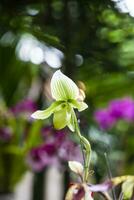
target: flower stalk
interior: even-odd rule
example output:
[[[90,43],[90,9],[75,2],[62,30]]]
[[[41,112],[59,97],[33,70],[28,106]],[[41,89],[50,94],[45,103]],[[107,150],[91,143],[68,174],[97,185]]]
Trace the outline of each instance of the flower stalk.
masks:
[[[80,140],[80,141],[83,145],[85,149],[84,154],[85,159],[84,160],[84,173],[83,182],[86,182],[87,184],[89,176],[89,171],[91,156],[91,146],[88,140],[83,136],[81,134],[79,126],[75,113],[74,114],[74,119],[75,131]]]

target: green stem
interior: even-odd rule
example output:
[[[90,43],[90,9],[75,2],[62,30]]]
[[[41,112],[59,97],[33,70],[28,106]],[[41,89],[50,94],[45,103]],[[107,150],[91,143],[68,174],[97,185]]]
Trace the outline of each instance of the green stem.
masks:
[[[89,169],[91,157],[91,146],[88,140],[83,136],[81,134],[78,123],[75,113],[74,114],[74,121],[76,133],[78,137],[79,137],[81,142],[82,142],[85,149],[85,156],[84,171],[84,176],[83,181],[86,182],[88,181]]]

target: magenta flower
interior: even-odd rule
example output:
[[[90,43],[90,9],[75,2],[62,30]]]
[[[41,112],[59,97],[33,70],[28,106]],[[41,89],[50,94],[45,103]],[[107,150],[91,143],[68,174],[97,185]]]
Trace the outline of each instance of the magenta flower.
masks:
[[[122,99],[117,99],[110,102],[108,107],[104,109],[101,109],[95,112],[95,119],[99,125],[102,129],[107,129],[111,128],[120,120],[126,120],[124,121],[130,122],[134,121],[134,101],[130,98],[124,98]]]
[[[79,148],[78,145],[69,139],[67,134],[65,130],[63,131],[58,131],[49,126],[46,127],[42,129],[42,133],[44,140],[44,144],[32,149],[29,153],[27,157],[27,163],[30,167],[31,169],[35,171],[39,171],[43,170],[46,166],[54,165],[58,167],[62,165],[63,163],[68,161],[71,160],[75,160],[73,159],[80,161],[82,160],[82,156]]]
[[[119,99],[112,101],[111,102],[108,109],[111,116],[112,116],[116,119],[118,120],[119,119],[124,119],[128,121],[134,120],[134,101],[130,98],[125,98],[123,99]]]
[[[17,104],[13,107],[11,108],[11,112],[15,115],[17,115],[23,113],[27,113],[28,114],[29,113],[30,114],[36,110],[37,108],[36,104],[31,100],[29,99],[25,99],[27,100],[23,100]]]
[[[43,128],[42,131],[42,135],[43,139],[47,141],[52,142],[52,141],[57,143],[57,146],[59,142],[61,144],[64,139],[65,139],[66,135],[66,131],[60,130],[56,130],[51,126],[47,126]]]
[[[114,125],[115,121],[115,118],[109,114],[110,113],[106,110],[102,109],[95,112],[95,119],[99,125],[101,127],[99,128],[106,129],[110,128]]]
[[[71,161],[73,160],[78,161],[82,161],[82,155],[80,151],[79,146],[77,145],[73,142],[68,139],[66,139],[63,143],[62,141],[60,148],[58,150],[58,154],[61,160],[66,161]]]
[[[37,171],[37,172],[42,170],[44,166],[44,164],[43,160],[41,156],[41,152],[43,152],[39,149],[41,148],[35,148],[31,150],[26,160],[27,164],[35,171]]]
[[[26,161],[28,165],[29,165],[31,169],[38,172],[39,171],[43,170],[45,166],[51,165],[55,164],[56,165],[58,164],[58,160],[55,155],[56,151],[55,146],[52,144],[46,144],[48,145],[43,145],[32,149],[29,154],[28,153],[27,159]]]

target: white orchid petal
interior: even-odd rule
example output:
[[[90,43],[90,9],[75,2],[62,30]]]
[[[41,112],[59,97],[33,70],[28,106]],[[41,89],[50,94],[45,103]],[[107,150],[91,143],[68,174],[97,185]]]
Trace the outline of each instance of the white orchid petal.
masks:
[[[82,176],[83,174],[83,170],[84,170],[83,166],[80,162],[74,161],[69,161],[68,164],[69,164],[69,168],[74,172],[77,174]]]
[[[37,111],[32,114],[31,117],[35,119],[45,119],[49,117],[55,110],[56,109],[58,109],[59,105],[60,107],[61,101],[57,101],[57,102],[52,103],[50,107],[45,110],[42,111],[40,110]]]
[[[64,100],[73,99],[77,99],[79,94],[79,90],[77,86],[71,79],[66,76],[59,70],[57,70],[54,74],[51,81],[51,89],[52,97],[57,100]]]

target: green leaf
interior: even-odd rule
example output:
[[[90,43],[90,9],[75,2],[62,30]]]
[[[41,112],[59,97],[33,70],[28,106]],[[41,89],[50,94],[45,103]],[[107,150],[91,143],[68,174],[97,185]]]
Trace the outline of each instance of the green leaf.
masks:
[[[27,151],[33,147],[38,146],[40,143],[41,145],[42,140],[39,133],[40,133],[42,126],[43,123],[44,125],[44,122],[37,120],[35,122],[31,124],[31,126],[29,130],[29,134],[27,135],[27,139],[25,145],[25,147],[26,151]]]
[[[61,103],[61,101],[57,101],[53,103],[52,103],[50,107],[45,110],[42,111],[40,110],[37,111],[32,114],[31,117],[35,119],[45,119],[51,116],[51,115],[55,110]]]
[[[51,92],[54,99],[59,100],[60,100],[77,99],[79,94],[79,90],[77,86],[71,79],[66,76],[59,70],[57,70],[54,74],[51,81]]]

